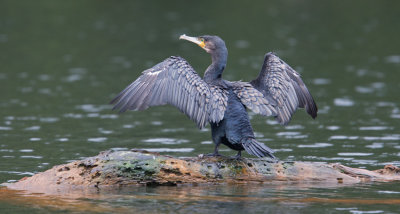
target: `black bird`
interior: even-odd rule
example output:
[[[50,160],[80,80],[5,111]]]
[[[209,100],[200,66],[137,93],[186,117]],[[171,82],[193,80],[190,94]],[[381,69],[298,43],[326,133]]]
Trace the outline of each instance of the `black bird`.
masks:
[[[258,142],[255,138],[246,109],[265,116],[274,116],[280,124],[287,125],[297,108],[305,108],[308,114],[315,119],[318,110],[313,98],[297,72],[273,53],[269,52],[265,56],[261,71],[257,78],[250,82],[232,82],[222,79],[222,74],[226,65],[228,53],[225,43],[220,37],[207,35],[196,37],[181,35],[180,39],[188,40],[198,45],[211,55],[212,63],[205,71],[203,79],[199,76],[186,60],[180,57],[172,56],[162,62],[147,70],[113,99],[110,104],[115,104],[114,109],[119,109],[121,113],[127,110],[143,110],[149,107],[168,104],[173,105],[195,122],[200,129],[210,122],[212,133],[212,138],[215,145],[215,150],[210,156],[219,156],[218,148],[221,143],[238,152],[235,158],[240,158],[242,150],[258,157],[268,156],[275,159],[274,151],[262,143]]]

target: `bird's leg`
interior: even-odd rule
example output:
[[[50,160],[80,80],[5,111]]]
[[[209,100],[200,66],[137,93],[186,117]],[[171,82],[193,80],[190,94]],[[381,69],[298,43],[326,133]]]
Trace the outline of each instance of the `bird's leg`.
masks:
[[[212,157],[221,156],[218,151],[219,143],[215,143],[214,153],[213,151],[213,153],[205,154],[205,156]]]
[[[237,154],[238,155],[233,156],[232,158],[237,160],[241,159],[241,150],[239,150]]]
[[[214,152],[209,154],[204,155],[210,157],[223,156],[218,153],[218,150],[219,146],[222,142],[222,139],[224,135],[225,134],[221,132],[220,127],[218,124],[212,123],[211,124],[212,139],[215,145]]]

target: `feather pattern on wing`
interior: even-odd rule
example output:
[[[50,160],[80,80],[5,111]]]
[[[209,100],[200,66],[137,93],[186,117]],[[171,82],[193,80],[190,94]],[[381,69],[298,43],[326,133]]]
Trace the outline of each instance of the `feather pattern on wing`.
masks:
[[[246,107],[254,112],[254,113],[263,115],[264,116],[276,116],[277,114],[276,109],[275,111],[274,101],[270,101],[259,91],[253,87],[250,83],[244,82],[234,82],[232,83],[233,87],[233,91],[240,100],[242,104],[246,106]]]
[[[279,123],[286,125],[290,121],[292,116],[298,107],[305,108],[307,112],[314,119],[317,115],[317,106],[313,98],[301,78],[299,73],[298,73],[278,57],[272,53],[266,53],[263,66],[259,75],[256,79],[250,82],[251,85],[263,94],[269,100],[273,99],[276,103],[277,119]]]
[[[195,122],[199,128],[203,128],[208,122],[212,122],[217,123],[223,119],[227,104],[227,95],[225,91],[217,86],[210,86],[198,75],[184,58],[172,56],[151,68],[143,71],[141,76],[133,82],[110,102],[115,105],[113,109],[120,109],[120,113],[129,110],[144,110],[151,106],[155,106],[168,104],[173,105]]]

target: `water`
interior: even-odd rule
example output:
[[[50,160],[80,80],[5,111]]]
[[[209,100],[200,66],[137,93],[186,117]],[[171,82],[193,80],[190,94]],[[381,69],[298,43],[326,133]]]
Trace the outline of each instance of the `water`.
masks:
[[[209,128],[198,130],[195,124],[171,106],[155,107],[143,112],[131,112],[119,115],[107,103],[121,90],[138,76],[140,72],[171,55],[179,55],[187,59],[201,75],[210,62],[209,55],[193,44],[178,40],[179,35],[185,33],[189,35],[218,34],[224,39],[230,52],[224,79],[250,81],[258,75],[264,53],[274,51],[289,64],[302,74],[304,80],[316,100],[320,110],[317,120],[313,120],[303,111],[298,111],[289,125],[283,128],[272,119],[250,114],[257,138],[277,151],[276,155],[283,160],[337,162],[353,167],[377,169],[387,164],[400,165],[399,100],[400,36],[398,2],[353,1],[342,4],[335,1],[301,1],[253,2],[249,3],[204,1],[191,4],[176,1],[142,2],[121,1],[117,4],[106,1],[67,2],[61,1],[0,1],[0,89],[1,93],[0,112],[0,182],[14,181],[60,164],[95,155],[104,150],[139,148],[176,156],[192,156],[213,151]],[[282,186],[261,185],[251,186],[141,187],[112,192],[93,193],[77,198],[50,198],[74,203],[70,206],[42,206],[19,200],[0,202],[0,209],[15,213],[67,212],[101,212],[136,210],[138,212],[208,212],[213,211],[241,213],[247,211],[284,213],[288,211],[295,213],[311,212],[318,213],[399,213],[398,202],[400,189],[397,184],[376,183],[339,187],[286,185]],[[228,149],[221,146],[222,154],[235,155]],[[76,207],[90,207],[85,210]]]

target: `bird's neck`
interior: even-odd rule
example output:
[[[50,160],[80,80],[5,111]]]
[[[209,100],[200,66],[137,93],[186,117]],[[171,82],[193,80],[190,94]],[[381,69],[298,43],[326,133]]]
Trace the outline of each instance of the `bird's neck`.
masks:
[[[226,48],[222,48],[222,49],[216,51],[212,53],[211,54],[212,61],[211,65],[207,68],[204,74],[204,80],[207,82],[212,82],[216,80],[218,80],[222,78],[222,74],[226,66],[228,53]]]

